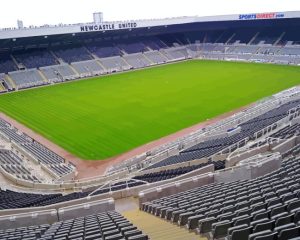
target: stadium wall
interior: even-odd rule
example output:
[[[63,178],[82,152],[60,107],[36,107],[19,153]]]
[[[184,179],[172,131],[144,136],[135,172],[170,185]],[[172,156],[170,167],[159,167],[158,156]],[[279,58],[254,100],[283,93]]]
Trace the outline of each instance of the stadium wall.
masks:
[[[103,212],[115,210],[114,200],[111,198],[105,199],[89,202],[85,202],[81,204],[73,205],[68,206],[59,208],[53,208],[49,207],[41,208],[43,207],[38,208],[16,209],[20,211],[5,210],[1,211],[0,221],[1,229],[8,229],[21,227],[45,224],[52,224],[56,222],[75,218],[79,216],[83,217],[86,216]]]
[[[277,146],[273,148],[273,152],[278,152],[282,153],[286,152],[290,149],[297,145],[297,144],[300,140],[300,137],[295,136],[291,138],[282,143]]]

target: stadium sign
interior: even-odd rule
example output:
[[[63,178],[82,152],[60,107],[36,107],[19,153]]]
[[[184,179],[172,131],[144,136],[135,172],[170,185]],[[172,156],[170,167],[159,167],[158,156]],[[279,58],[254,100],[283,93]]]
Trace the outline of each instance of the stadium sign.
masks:
[[[135,22],[127,22],[125,23],[119,23],[103,24],[99,24],[89,25],[81,26],[80,29],[81,32],[85,32],[100,31],[112,30],[125,29],[137,28],[137,23]]]
[[[243,14],[239,15],[239,20],[247,20],[264,19],[275,19],[284,18],[285,16],[285,14],[283,13],[261,13],[259,14]]]

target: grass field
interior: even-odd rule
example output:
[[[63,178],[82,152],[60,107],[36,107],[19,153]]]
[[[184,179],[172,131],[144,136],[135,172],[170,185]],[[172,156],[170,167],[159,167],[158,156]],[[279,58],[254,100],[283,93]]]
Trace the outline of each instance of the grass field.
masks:
[[[137,71],[96,78],[13,93],[0,96],[0,110],[72,153],[84,159],[98,160],[118,155],[134,148],[205,120],[245,105],[300,83],[300,67],[280,66],[261,64],[237,63],[209,61],[190,61]]]

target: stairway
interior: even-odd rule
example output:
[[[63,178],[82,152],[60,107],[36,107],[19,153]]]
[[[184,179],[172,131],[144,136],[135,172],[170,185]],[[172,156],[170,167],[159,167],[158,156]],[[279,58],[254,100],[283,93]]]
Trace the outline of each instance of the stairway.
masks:
[[[287,32],[283,32],[280,36],[275,42],[273,45],[277,46],[285,35],[286,33]]]
[[[166,62],[169,60],[167,56],[164,54],[163,55],[163,51],[162,53],[160,49],[158,52],[161,56],[164,60],[165,59]]]
[[[11,87],[17,89],[17,87],[13,79],[7,74],[6,76],[5,74],[5,79],[7,82],[8,83],[9,83]]]
[[[49,83],[49,81],[42,72],[41,70],[37,70],[39,74],[45,83]]]
[[[189,232],[186,228],[178,226],[174,224],[157,217],[145,212],[137,210],[131,210],[133,211],[122,212],[122,215],[130,221],[139,229],[145,234],[147,234],[151,240],[207,240],[207,238],[198,236],[193,232]]]
[[[226,43],[226,45],[230,43],[232,39],[236,36],[236,33],[235,33],[226,41],[225,45]]]
[[[248,44],[249,45],[250,45],[255,41],[258,36],[259,36],[260,32],[257,32],[253,38],[252,38]]]
[[[123,61],[127,66],[128,64],[128,69],[132,68],[132,67],[127,61],[124,57],[121,56],[121,61]]]
[[[80,73],[74,68],[75,67],[70,64],[69,65],[70,67],[74,73],[78,76],[80,76]]]
[[[102,64],[100,60],[96,60],[96,63],[102,67],[100,68],[104,68],[103,69],[107,74],[108,71],[104,65]]]
[[[155,65],[155,63],[149,58],[144,54],[142,54],[150,63],[150,65]]]
[[[0,83],[0,92],[7,90],[6,89],[3,85],[3,83]]]

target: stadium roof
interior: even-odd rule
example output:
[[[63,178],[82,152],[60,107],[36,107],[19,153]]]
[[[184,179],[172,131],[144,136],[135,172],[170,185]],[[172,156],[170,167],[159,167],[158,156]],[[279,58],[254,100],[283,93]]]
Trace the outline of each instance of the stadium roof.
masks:
[[[90,23],[73,24],[69,25],[62,25],[64,24],[54,26],[48,25],[37,27],[23,28],[19,29],[17,28],[1,29],[0,34],[0,39],[14,39],[27,37],[44,36],[56,35],[65,34],[73,34],[85,32],[100,32],[139,28],[148,28],[160,26],[164,26],[181,24],[194,23],[205,22],[228,21],[239,21],[260,20],[281,19],[296,18],[300,18],[300,11],[292,11],[290,12],[280,12],[258,13],[227,15],[218,16],[196,17],[198,16],[190,17],[184,17],[163,19],[143,20],[120,21],[114,22]]]

